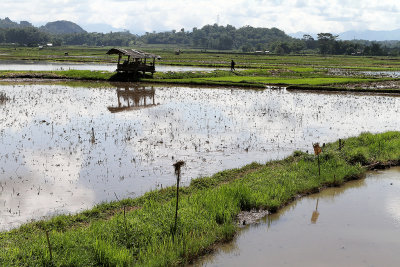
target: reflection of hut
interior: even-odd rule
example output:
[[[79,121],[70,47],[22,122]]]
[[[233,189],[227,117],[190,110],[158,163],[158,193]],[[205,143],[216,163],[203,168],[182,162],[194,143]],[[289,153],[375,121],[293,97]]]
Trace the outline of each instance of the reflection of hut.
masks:
[[[132,49],[112,48],[106,53],[109,55],[114,54],[118,54],[118,59],[117,72],[128,73],[133,74],[137,74],[142,71],[143,75],[147,72],[149,72],[153,75],[155,71],[155,59],[161,59],[161,57],[156,55],[137,50]],[[123,56],[127,56],[127,60],[124,60],[121,64],[121,60]],[[147,59],[150,59],[149,62],[147,62]]]
[[[113,113],[119,112],[127,110],[134,110],[151,107],[155,106],[155,89],[152,87],[149,89],[144,86],[134,86],[127,84],[123,87],[117,87],[117,93],[118,107],[108,107],[108,110]]]

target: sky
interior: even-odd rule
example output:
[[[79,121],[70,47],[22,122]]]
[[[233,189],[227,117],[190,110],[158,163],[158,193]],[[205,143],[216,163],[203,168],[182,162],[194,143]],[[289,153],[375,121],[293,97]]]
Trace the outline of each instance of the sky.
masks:
[[[76,23],[87,31],[108,32],[112,30],[128,30],[132,33],[141,34],[154,31],[158,32],[184,29],[191,32],[194,27],[200,28],[206,24],[232,25],[238,28],[248,25],[256,27],[278,28],[288,33],[302,32],[309,33],[329,32],[336,33],[352,30],[392,30],[400,28],[400,1],[396,0],[254,0],[149,0],[29,0],[1,0],[0,18],[8,17],[15,22],[26,20],[37,26],[41,26],[48,22],[59,20],[68,20]]]

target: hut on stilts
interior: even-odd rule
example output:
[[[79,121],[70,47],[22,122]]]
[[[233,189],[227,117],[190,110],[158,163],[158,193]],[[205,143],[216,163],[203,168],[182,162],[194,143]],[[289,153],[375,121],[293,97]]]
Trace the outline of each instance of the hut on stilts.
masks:
[[[118,56],[118,62],[116,72],[120,73],[133,76],[138,77],[141,72],[143,77],[147,71],[153,76],[155,69],[155,63],[156,59],[161,59],[161,57],[157,55],[152,54],[137,50],[132,49],[112,48],[107,53],[108,55],[117,54]],[[125,56],[128,58],[121,63],[121,59]]]

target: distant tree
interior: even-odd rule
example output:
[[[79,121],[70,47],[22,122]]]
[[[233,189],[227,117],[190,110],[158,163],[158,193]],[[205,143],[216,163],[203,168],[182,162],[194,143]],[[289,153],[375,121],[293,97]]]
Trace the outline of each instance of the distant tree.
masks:
[[[371,53],[371,47],[369,46],[365,46],[363,52],[364,55],[370,55]]]
[[[225,50],[227,50],[232,49],[233,41],[232,37],[227,34],[224,34],[219,38],[218,49]]]
[[[338,36],[330,33],[319,33],[318,36],[318,41],[319,49],[321,54],[333,54],[335,51],[335,46],[336,40]]]
[[[57,36],[58,37],[54,37],[51,39],[51,43],[52,42],[54,46],[61,46],[62,44],[62,39]]]
[[[5,41],[5,36],[4,31],[0,30],[0,43],[4,43]]]
[[[195,47],[206,47],[207,43],[207,41],[206,34],[202,31],[196,29],[196,30],[193,31],[192,36],[192,42]]]
[[[315,49],[317,47],[317,43],[314,38],[310,35],[308,34],[304,34],[302,39],[304,42],[307,50],[308,49]]]
[[[356,50],[354,49],[355,48],[350,46],[346,48],[346,54],[348,55],[352,55],[356,53]]]
[[[17,43],[21,45],[30,45],[30,46],[49,42],[50,38],[48,34],[42,32],[37,29],[32,27],[33,28],[14,28],[8,29],[5,33],[5,41],[9,43]]]
[[[255,50],[258,51],[265,51],[266,49],[266,48],[265,44],[259,43],[258,42],[255,46]]]
[[[289,44],[286,42],[276,41],[278,42],[274,42],[271,46],[271,50],[275,53],[281,55],[290,53],[290,51]]]
[[[252,46],[249,44],[244,44],[241,48],[242,52],[250,52],[254,50]]]
[[[306,44],[301,40],[296,39],[296,40],[291,41],[289,44],[289,48],[290,52],[294,53],[298,53],[306,48]]]
[[[370,50],[370,54],[373,55],[380,56],[378,55],[383,55],[383,51],[379,43],[373,42],[375,43],[372,43]]]

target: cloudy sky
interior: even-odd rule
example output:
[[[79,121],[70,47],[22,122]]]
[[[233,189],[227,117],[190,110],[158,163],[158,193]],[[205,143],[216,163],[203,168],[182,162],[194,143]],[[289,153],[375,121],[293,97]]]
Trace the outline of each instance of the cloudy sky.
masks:
[[[400,1],[396,0],[252,0],[150,0],[11,0],[1,0],[0,18],[8,17],[14,21],[27,20],[37,26],[43,25],[47,22],[59,20],[67,20],[75,22],[88,31],[108,32],[113,29],[126,29],[133,33],[141,34],[145,32],[179,30],[183,28],[191,31],[193,27],[201,27],[207,24],[231,25],[238,27],[249,25],[257,27],[276,27],[290,33],[301,31],[309,33],[328,32],[337,33],[349,30],[392,30],[400,28]]]

